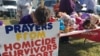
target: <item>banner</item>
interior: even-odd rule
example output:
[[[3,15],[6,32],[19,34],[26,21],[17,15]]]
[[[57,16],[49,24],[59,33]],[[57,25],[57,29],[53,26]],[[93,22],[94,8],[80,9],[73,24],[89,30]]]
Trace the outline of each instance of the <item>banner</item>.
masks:
[[[93,41],[100,42],[100,28],[95,29],[85,30],[73,31],[68,33],[64,33],[60,34],[60,37],[65,36],[71,36],[73,38],[85,38]]]
[[[53,22],[55,23],[48,23],[42,26],[32,24],[16,25],[10,25],[2,27],[0,27],[0,47],[1,45],[0,49],[0,52],[1,56],[58,56],[58,49],[59,39],[57,34],[59,33],[59,23],[57,22]]]

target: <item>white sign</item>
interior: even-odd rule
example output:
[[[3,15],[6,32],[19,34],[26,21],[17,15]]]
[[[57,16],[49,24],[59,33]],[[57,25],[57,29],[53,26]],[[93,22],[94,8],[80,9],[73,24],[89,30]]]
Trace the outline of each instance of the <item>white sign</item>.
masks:
[[[59,37],[57,35],[59,32],[59,23],[57,22],[53,22],[55,23],[47,23],[46,25],[42,26],[40,26],[32,24],[16,25],[10,25],[2,27],[0,27],[0,46],[1,44],[0,50],[1,56],[58,56],[58,51]]]

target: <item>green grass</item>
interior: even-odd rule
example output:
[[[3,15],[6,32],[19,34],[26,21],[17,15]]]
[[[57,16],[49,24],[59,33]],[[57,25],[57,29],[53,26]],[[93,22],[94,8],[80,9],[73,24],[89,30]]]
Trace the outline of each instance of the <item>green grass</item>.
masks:
[[[60,43],[59,48],[59,56],[100,56],[100,44],[95,42],[91,43],[87,41],[89,41],[88,39],[84,45],[84,39],[73,39],[71,40],[72,44],[71,45],[67,44],[64,44]]]
[[[100,56],[100,43],[92,42],[94,43],[89,43],[88,40],[86,42],[84,46],[84,39],[76,39],[74,38],[73,40],[73,38],[70,40],[72,44],[70,45],[65,43],[64,45],[64,43],[60,43],[59,46],[59,56]],[[8,18],[6,19],[0,18],[0,20],[3,20],[4,24],[7,25],[14,24],[18,24],[18,19],[12,19]]]
[[[4,19],[5,18],[0,17],[0,21],[1,19],[5,25],[17,24],[18,24],[19,20],[19,19],[12,18],[8,18]]]

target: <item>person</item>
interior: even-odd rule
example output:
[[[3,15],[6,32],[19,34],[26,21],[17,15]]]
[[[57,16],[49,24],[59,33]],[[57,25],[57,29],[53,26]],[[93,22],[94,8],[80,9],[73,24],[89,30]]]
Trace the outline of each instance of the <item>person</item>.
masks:
[[[48,20],[49,22],[50,14],[50,10],[45,6],[39,6],[36,10],[36,11],[30,14],[25,16],[20,20],[19,24],[28,24],[32,23],[36,24],[41,25],[45,24]]]
[[[82,6],[78,0],[73,0],[75,4],[75,11],[77,12],[81,12]]]
[[[87,12],[88,13],[96,13],[96,1],[94,0],[84,0],[84,4],[86,4]]]
[[[30,14],[32,11],[32,0],[18,0],[17,5],[17,15],[20,19],[21,18],[26,15]]]
[[[59,10],[61,12],[66,12],[69,16],[74,10],[75,12],[75,5],[73,1],[71,0],[62,0],[60,1]]]

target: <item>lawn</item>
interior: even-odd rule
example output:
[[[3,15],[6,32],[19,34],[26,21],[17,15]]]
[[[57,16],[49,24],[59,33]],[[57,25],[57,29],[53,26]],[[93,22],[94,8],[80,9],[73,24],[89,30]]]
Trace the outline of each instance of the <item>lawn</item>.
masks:
[[[60,43],[59,46],[59,56],[100,56],[100,43],[94,42],[89,42],[89,41],[88,39],[84,45],[84,39],[79,39],[71,38],[70,41],[72,44],[70,45],[66,43]],[[7,25],[14,24],[18,24],[18,19],[15,19],[11,18],[13,19],[8,18],[6,19],[0,18],[0,20],[3,20],[4,24]]]
[[[19,19],[12,18],[8,18],[4,19],[5,18],[0,17],[0,21],[1,19],[5,25],[17,24],[18,24],[19,20]]]
[[[71,45],[64,43],[65,44],[60,43],[59,48],[59,56],[100,56],[100,43],[92,42],[89,41],[91,40],[87,40],[85,44],[84,43],[84,39],[72,39],[70,40],[72,44]]]

